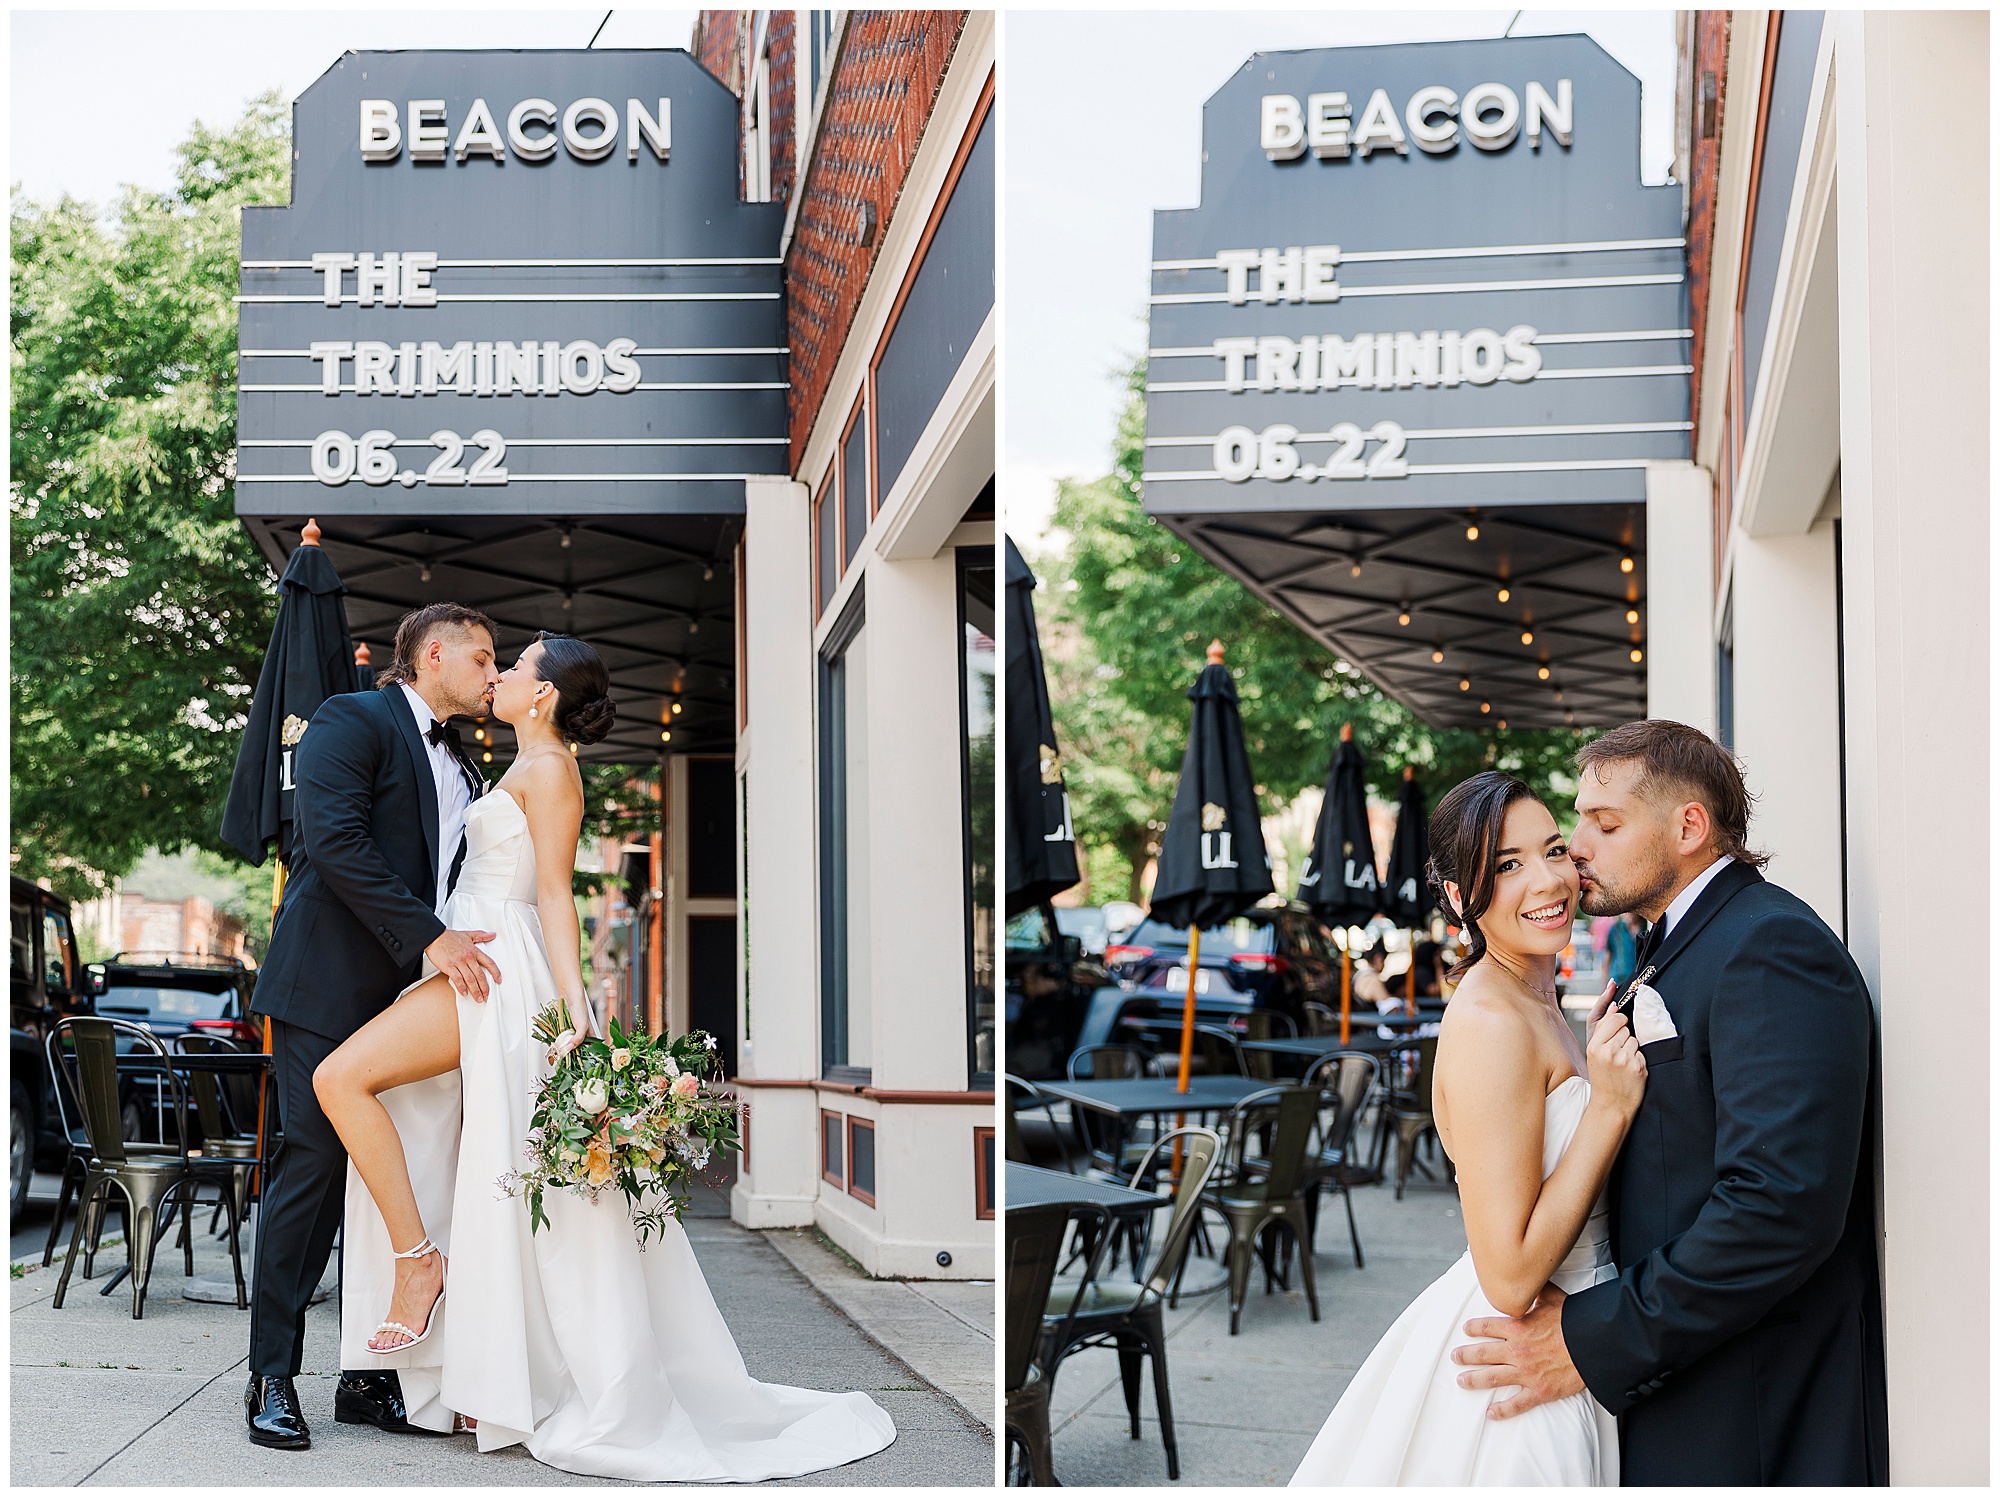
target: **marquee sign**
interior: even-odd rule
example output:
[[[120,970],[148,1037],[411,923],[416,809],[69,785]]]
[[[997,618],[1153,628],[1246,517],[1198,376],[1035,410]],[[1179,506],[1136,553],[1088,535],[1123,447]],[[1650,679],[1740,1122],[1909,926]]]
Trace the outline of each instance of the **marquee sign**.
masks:
[[[350,52],[296,101],[293,203],[243,212],[236,510],[242,515],[741,513],[745,476],[786,471],[786,356],[778,244],[784,205],[739,202],[736,99],[683,52],[673,51]]]
[[[1588,38],[1575,36],[1256,54],[1205,106],[1201,206],[1155,213],[1143,505],[1430,718],[1495,721],[1494,698],[1467,660],[1447,660],[1475,634],[1522,636],[1517,665],[1538,690],[1559,679],[1561,633],[1521,617],[1527,589],[1507,576],[1543,573],[1542,610],[1580,619],[1588,603],[1606,611],[1599,663],[1580,663],[1564,701],[1538,699],[1534,720],[1569,721],[1594,670],[1618,675],[1616,712],[1644,699],[1636,549],[1642,543],[1646,463],[1688,456],[1690,347],[1679,187],[1639,185],[1639,83]],[[1513,531],[1489,520],[1488,543],[1511,535],[1519,554],[1426,556],[1409,533],[1441,509],[1430,530],[1478,536],[1481,513],[1514,511]],[[1534,550],[1524,537],[1529,526],[1574,537],[1623,571],[1586,583],[1575,547]],[[1452,665],[1446,696],[1428,700],[1418,675]]]

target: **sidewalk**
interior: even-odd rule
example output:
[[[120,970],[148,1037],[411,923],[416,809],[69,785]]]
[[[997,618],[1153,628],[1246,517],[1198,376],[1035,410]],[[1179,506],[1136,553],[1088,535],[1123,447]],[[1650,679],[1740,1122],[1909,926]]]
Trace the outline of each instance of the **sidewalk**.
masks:
[[[122,1246],[103,1251],[94,1281],[73,1277],[64,1310],[49,1306],[63,1257],[43,1271],[37,1239],[28,1273],[10,1283],[12,1485],[613,1485],[542,1466],[518,1449],[481,1456],[469,1436],[420,1440],[334,1422],[336,1315],[330,1302],[310,1311],[300,1395],[314,1439],[310,1452],[278,1452],[249,1445],[242,1421],[248,1312],[183,1299],[179,1248],[162,1243],[142,1320],[131,1320],[128,1283],[104,1299],[96,1293],[123,1258]],[[807,1233],[755,1234],[728,1221],[724,1195],[704,1190],[684,1223],[712,1290],[755,1378],[826,1389],[866,1391],[893,1416],[899,1438],[877,1457],[785,1484],[834,1486],[991,1485],[992,1286],[871,1282]],[[227,1245],[197,1234],[196,1277],[228,1279]]]
[[[1292,1291],[1264,1295],[1261,1267],[1254,1270],[1238,1336],[1230,1336],[1226,1290],[1181,1298],[1180,1309],[1166,1311],[1169,1377],[1181,1470],[1178,1487],[1285,1485],[1360,1363],[1409,1302],[1466,1250],[1455,1188],[1414,1174],[1400,1203],[1389,1185],[1357,1187],[1352,1194],[1367,1267],[1355,1269],[1343,1206],[1330,1195],[1321,1204],[1315,1265],[1321,1319],[1312,1322],[1295,1263]],[[1141,1376],[1141,1440],[1131,1440],[1117,1358],[1109,1350],[1092,1350],[1064,1360],[1054,1391],[1052,1417],[1055,1472],[1065,1485],[1167,1485],[1150,1365]],[[1212,1258],[1195,1258],[1188,1267],[1189,1282],[1214,1282],[1219,1268]]]

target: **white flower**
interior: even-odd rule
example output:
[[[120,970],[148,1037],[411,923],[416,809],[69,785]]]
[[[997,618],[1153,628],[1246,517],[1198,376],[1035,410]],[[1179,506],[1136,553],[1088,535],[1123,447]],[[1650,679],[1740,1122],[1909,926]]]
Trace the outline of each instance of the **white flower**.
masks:
[[[594,1116],[606,1110],[609,1100],[607,1086],[603,1080],[594,1079],[577,1083],[572,1090],[573,1097],[578,1107],[587,1114]]]
[[[610,1058],[613,1071],[621,1071],[629,1065],[631,1060],[631,1051],[627,1048],[619,1048],[613,1050]]]
[[[677,1077],[681,1074],[681,1070],[674,1058],[669,1054],[663,1059],[663,1069],[668,1077]]]
[[[703,1042],[708,1050],[713,1051],[717,1050],[717,1042],[714,1036],[710,1034],[703,1034]]]

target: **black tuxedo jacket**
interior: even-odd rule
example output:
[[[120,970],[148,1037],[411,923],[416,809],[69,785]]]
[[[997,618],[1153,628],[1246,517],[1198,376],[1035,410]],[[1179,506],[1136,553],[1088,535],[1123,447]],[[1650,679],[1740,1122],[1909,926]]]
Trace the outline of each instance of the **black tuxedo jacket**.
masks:
[[[295,846],[267,957],[256,986],[251,1010],[313,1033],[344,1040],[382,1010],[419,974],[423,952],[445,928],[433,909],[440,852],[436,787],[424,740],[402,691],[392,688],[329,697],[313,716],[295,752]],[[453,745],[474,797],[484,789],[482,777]]]
[[[1844,945],[1805,903],[1736,862],[1715,877],[1653,956],[1651,981],[1684,1039],[1678,1060],[1650,1054],[1646,1093],[1609,1185],[1618,1278],[1568,1297],[1561,1326],[1571,1358],[1595,1399],[1619,1417],[1624,1485],[1887,1483],[1886,1407],[1874,1183],[1879,1069],[1872,1002]]]

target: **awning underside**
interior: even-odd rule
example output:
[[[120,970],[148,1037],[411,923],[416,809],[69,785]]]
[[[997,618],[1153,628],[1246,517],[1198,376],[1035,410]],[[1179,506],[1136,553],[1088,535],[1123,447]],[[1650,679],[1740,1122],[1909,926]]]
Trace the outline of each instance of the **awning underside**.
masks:
[[[499,656],[504,669],[540,630],[571,634],[595,646],[609,669],[619,717],[612,734],[580,755],[596,763],[652,763],[661,752],[731,752],[734,745],[735,599],[731,557],[742,523],[739,515],[623,515],[609,516],[325,516],[320,541],[348,589],[347,614],[355,641],[368,643],[377,669],[389,665],[396,622],[411,609],[447,599],[487,612],[500,627]],[[263,553],[278,567],[299,541],[304,518],[243,517]],[[495,764],[512,758],[513,737],[504,725],[488,722]]]
[[[1155,516],[1434,727],[1601,727],[1645,715],[1644,505],[1581,504],[1498,508],[1166,515]]]

